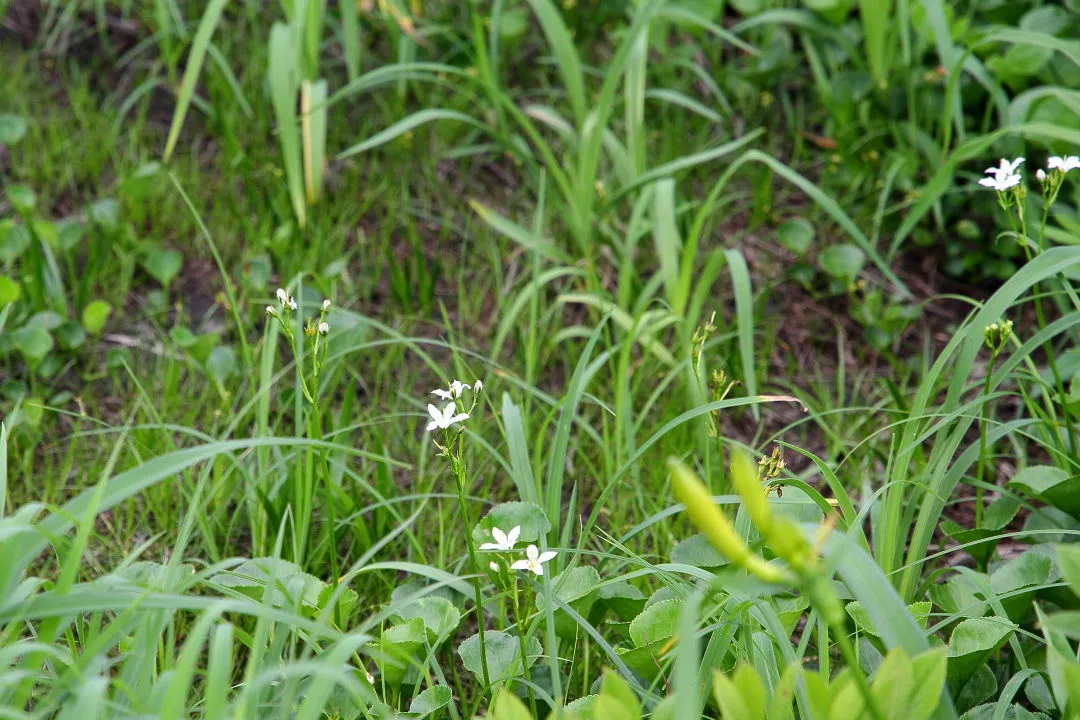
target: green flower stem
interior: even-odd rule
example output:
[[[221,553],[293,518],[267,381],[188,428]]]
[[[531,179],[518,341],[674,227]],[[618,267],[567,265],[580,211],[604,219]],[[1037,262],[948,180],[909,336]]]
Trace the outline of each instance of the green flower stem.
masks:
[[[523,674],[527,684],[527,691],[533,718],[539,717],[537,710],[534,692],[532,687],[527,655],[526,631],[527,627],[526,619],[520,608],[517,575],[512,575],[512,598],[514,609],[514,615],[518,628],[519,651],[521,659]]]
[[[472,525],[469,515],[465,493],[465,474],[466,470],[463,458],[461,438],[463,433],[459,432],[446,449],[446,454],[450,461],[451,469],[456,481],[459,505],[469,557],[475,574],[473,583],[481,661],[482,679],[485,687],[490,687],[490,679],[486,654],[486,645],[481,586],[481,572],[471,531]]]

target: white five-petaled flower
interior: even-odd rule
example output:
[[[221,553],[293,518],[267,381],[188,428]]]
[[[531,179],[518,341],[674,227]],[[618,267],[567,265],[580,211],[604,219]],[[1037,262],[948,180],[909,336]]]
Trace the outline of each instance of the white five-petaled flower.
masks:
[[[450,402],[441,410],[432,404],[428,404],[428,410],[431,420],[428,424],[426,430],[430,432],[437,429],[448,429],[457,423],[462,422],[470,417],[468,413],[456,413],[457,407],[454,402]]]
[[[484,543],[479,546],[479,550],[488,550],[492,551],[505,552],[513,550],[521,531],[520,526],[515,526],[510,531],[505,533],[500,529],[496,527],[492,528],[491,534],[495,542]]]
[[[470,389],[470,385],[453,379],[448,389],[439,389],[433,390],[431,394],[444,399],[450,400],[454,400],[462,397],[464,390]]]
[[[1063,174],[1074,169],[1080,169],[1080,156],[1069,156],[1065,157],[1055,156],[1048,157],[1047,169],[1052,170],[1060,170]]]
[[[554,551],[547,551],[540,553],[535,545],[529,545],[526,550],[526,558],[514,562],[511,566],[512,569],[530,571],[539,576],[544,575],[543,563],[548,562],[556,557],[557,553]]]
[[[323,335],[327,335],[329,331],[329,324],[326,322],[320,322],[317,329],[318,329],[319,334]]]
[[[1017,171],[1025,159],[1021,157],[1011,161],[1002,158],[998,167],[987,168],[985,172],[989,176],[979,180],[980,185],[993,189],[999,192],[1003,192],[1020,184],[1022,178]]]

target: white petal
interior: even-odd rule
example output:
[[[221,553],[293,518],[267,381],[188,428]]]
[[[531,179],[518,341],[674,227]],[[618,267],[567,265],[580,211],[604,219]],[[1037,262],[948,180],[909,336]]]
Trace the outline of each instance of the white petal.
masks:
[[[478,550],[483,550],[498,551],[504,549],[499,544],[495,543],[484,543],[479,546]]]
[[[536,545],[530,544],[526,550],[526,555],[529,560],[534,561],[538,558],[539,554],[538,550]]]
[[[979,180],[979,184],[986,187],[995,188],[996,190],[998,182],[996,178],[985,177]]]
[[[442,414],[436,406],[432,404],[428,404],[427,408],[429,415],[432,419],[432,420],[437,422],[442,420]]]
[[[543,563],[548,562],[556,557],[557,553],[554,551],[546,551],[541,553],[537,559],[537,563]]]
[[[517,541],[520,535],[521,527],[519,526],[515,526],[507,533],[506,538],[507,544],[512,547]]]
[[[438,389],[431,391],[431,394],[444,399],[451,399],[451,395],[448,391],[441,389]]]
[[[544,569],[542,565],[538,563],[534,563],[531,569],[537,576],[544,576]]]
[[[522,559],[515,561],[510,565],[511,569],[520,570],[526,570],[530,569],[530,561]]]
[[[501,546],[505,546],[507,543],[507,535],[499,528],[496,527],[492,529],[492,535],[495,541]]]
[[[489,568],[494,572],[498,572],[499,568],[498,564],[493,561],[489,563]]]
[[[462,413],[455,415],[447,420],[447,424],[450,425],[456,423],[462,422],[469,419],[470,415],[467,413]]]
[[[438,421],[434,421],[429,422],[426,428],[426,432],[431,432],[440,427]]]

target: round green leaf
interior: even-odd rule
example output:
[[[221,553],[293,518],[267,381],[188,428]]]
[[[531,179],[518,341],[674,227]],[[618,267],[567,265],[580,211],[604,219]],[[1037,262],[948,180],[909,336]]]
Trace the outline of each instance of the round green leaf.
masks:
[[[444,597],[426,597],[408,603],[400,609],[394,611],[394,615],[403,621],[418,617],[422,620],[427,632],[429,642],[434,646],[446,639],[460,625],[461,614],[457,607]]]
[[[29,187],[22,185],[9,185],[7,189],[7,197],[12,206],[19,214],[26,215],[32,213],[36,204],[36,195]]]
[[[486,631],[485,636],[486,654],[489,676],[489,680],[493,683],[519,676],[523,673],[519,638],[500,631]],[[461,644],[458,651],[464,667],[475,675],[478,679],[482,679],[481,647],[478,634],[474,634]],[[526,649],[526,655],[529,666],[533,665],[536,659],[544,652],[538,638],[530,637]]]
[[[22,140],[27,131],[27,125],[25,119],[18,115],[6,114],[0,114],[0,145],[4,145],[13,146]]]
[[[852,244],[837,244],[824,249],[818,256],[818,261],[821,268],[833,278],[850,281],[855,278],[865,263],[866,257],[862,249]]]
[[[19,283],[13,279],[7,276],[0,276],[0,308],[18,301],[21,296],[21,287]]]
[[[55,331],[55,337],[60,347],[66,350],[74,350],[83,345],[86,339],[86,333],[80,324],[72,320],[66,320]]]
[[[210,353],[205,364],[208,375],[219,382],[224,381],[235,373],[237,369],[237,360],[235,351],[229,346],[216,346]]]
[[[777,229],[777,237],[782,246],[799,257],[806,254],[814,238],[815,233],[812,223],[804,218],[797,218],[786,221]]]
[[[644,647],[660,643],[675,635],[678,629],[679,619],[683,603],[679,598],[660,601],[649,606],[630,623],[629,630],[630,637],[636,647]]]
[[[31,365],[35,365],[45,358],[48,353],[54,348],[54,342],[52,336],[45,328],[37,325],[27,325],[12,333],[13,345]]]
[[[108,233],[115,231],[118,223],[120,211],[119,204],[113,199],[107,198],[91,204],[87,210],[87,214],[92,223]]]
[[[99,299],[91,302],[85,307],[82,313],[81,321],[84,328],[89,334],[95,336],[100,335],[112,312],[112,307],[108,302]]]

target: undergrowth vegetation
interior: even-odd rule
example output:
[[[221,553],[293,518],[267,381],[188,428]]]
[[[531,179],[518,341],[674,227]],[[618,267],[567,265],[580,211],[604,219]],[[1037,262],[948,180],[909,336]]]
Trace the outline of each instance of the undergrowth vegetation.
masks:
[[[1075,2],[890,0],[474,0],[281,0],[0,0],[0,716],[7,718],[495,718],[970,719],[1080,718],[1080,354],[1080,6]]]

